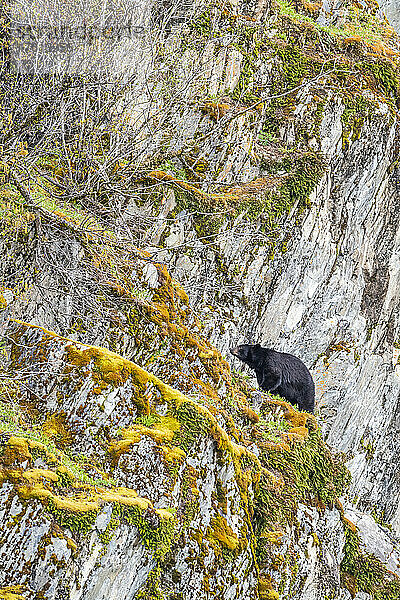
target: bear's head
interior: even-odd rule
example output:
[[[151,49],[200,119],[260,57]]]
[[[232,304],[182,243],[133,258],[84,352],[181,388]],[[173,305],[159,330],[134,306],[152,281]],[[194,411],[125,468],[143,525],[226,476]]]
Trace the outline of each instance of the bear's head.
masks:
[[[260,351],[261,347],[260,344],[251,345],[249,344],[242,344],[230,349],[230,353],[234,356],[238,358],[246,364],[252,368],[260,357]]]

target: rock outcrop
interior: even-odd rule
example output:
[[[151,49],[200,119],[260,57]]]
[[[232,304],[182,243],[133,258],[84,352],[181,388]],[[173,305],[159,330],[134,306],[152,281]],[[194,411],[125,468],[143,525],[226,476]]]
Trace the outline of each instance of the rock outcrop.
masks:
[[[320,438],[314,417],[297,412],[284,402],[267,400],[263,420],[247,409],[254,425],[240,428],[231,418],[218,412],[188,397],[131,362],[105,349],[81,344],[31,325],[14,322],[9,330],[14,381],[24,412],[14,408],[3,414],[1,471],[2,483],[2,539],[3,583],[18,583],[30,599],[41,593],[50,598],[191,598],[276,598],[278,586],[283,594],[301,594],[310,584],[296,578],[298,567],[315,587],[328,593],[339,591],[339,556],[334,547],[344,545],[344,521],[340,511],[333,506],[348,477],[341,458],[333,459]],[[319,544],[322,538],[325,556],[308,562],[308,548]],[[302,503],[313,496],[326,509],[323,513]],[[326,568],[332,575],[325,580]]]
[[[400,30],[400,13],[398,3],[394,0],[379,0],[379,4],[385,15],[393,27],[398,31]]]

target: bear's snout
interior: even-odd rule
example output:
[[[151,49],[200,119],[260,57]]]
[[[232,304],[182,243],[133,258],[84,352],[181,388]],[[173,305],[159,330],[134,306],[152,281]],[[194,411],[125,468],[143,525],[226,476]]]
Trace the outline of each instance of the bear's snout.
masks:
[[[233,347],[235,348],[231,348],[230,351],[231,354],[237,357],[239,357],[239,348],[237,347]]]

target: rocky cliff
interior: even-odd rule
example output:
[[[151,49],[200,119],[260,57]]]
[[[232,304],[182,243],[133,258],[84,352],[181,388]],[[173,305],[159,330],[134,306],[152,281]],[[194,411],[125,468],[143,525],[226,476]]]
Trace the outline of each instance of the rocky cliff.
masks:
[[[67,142],[75,152],[65,156],[51,137],[40,139],[41,155],[31,140],[5,150],[1,167],[1,373],[1,554],[0,597],[9,600],[57,599],[260,600],[383,600],[400,598],[398,437],[400,256],[398,145],[399,99],[398,38],[375,2],[259,2],[181,5],[166,18],[156,5],[146,4],[149,30],[135,48],[133,63],[142,67],[115,107],[112,132],[83,148],[81,132],[72,128]],[[280,399],[255,391],[253,379],[229,358],[228,348],[240,341],[259,342],[298,355],[310,368],[317,385],[317,415],[303,414]],[[111,160],[115,135],[135,142]],[[152,23],[160,33],[150,59]],[[102,176],[89,186],[95,166]],[[92,98],[84,97],[88,121]],[[88,147],[94,158],[88,168]]]
[[[400,26],[400,17],[398,4],[392,0],[380,0],[379,4],[384,14],[391,24],[396,30],[398,33]]]

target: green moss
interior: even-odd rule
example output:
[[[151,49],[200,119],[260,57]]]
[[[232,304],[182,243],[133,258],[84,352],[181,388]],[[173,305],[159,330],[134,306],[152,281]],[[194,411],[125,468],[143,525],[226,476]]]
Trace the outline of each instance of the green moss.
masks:
[[[152,553],[157,560],[161,560],[170,549],[175,535],[175,520],[171,512],[169,518],[160,518],[158,512],[153,510],[143,511],[135,507],[131,507],[118,504],[115,507],[115,515],[122,521],[134,525],[138,531],[143,543]]]
[[[120,526],[121,520],[118,514],[118,509],[114,505],[112,512],[111,518],[104,531],[99,533],[99,537],[103,544],[103,555],[106,551],[106,548],[114,535],[119,526]]]
[[[309,433],[308,438],[303,441],[293,442],[284,449],[281,444],[259,444],[262,449],[262,462],[269,470],[263,472],[257,487],[254,506],[257,540],[256,554],[261,564],[268,563],[271,552],[271,531],[278,532],[289,524],[293,524],[297,511],[298,502],[313,503],[322,508],[327,505],[332,506],[348,485],[350,480],[350,475],[344,464],[344,457],[340,455],[332,455],[323,443],[319,431]],[[275,478],[274,473],[280,473],[280,478]]]
[[[210,37],[213,28],[212,19],[212,13],[210,9],[209,9],[197,15],[190,25],[191,30],[196,32],[203,37]]]
[[[393,62],[381,60],[380,61],[359,63],[357,66],[362,73],[368,74],[368,73],[372,74],[379,90],[384,94],[386,99],[388,100],[392,97],[397,100],[399,92],[399,80],[398,73]]]
[[[342,126],[342,146],[345,151],[349,148],[351,142],[359,139],[364,122],[370,118],[376,111],[375,105],[369,100],[357,94],[356,96],[344,98],[345,109],[341,116]]]
[[[285,152],[282,157],[272,162],[263,162],[262,165],[266,172],[272,175],[278,170],[286,173],[277,191],[267,192],[265,197],[251,203],[247,198],[239,208],[246,209],[249,218],[261,218],[262,229],[270,234],[276,229],[281,222],[282,217],[288,214],[295,204],[299,215],[309,204],[309,196],[320,180],[326,168],[325,161],[321,154],[311,151],[303,153],[294,152]],[[272,235],[271,242],[274,239]]]
[[[373,600],[400,600],[400,580],[393,575],[375,556],[361,549],[361,542],[359,536],[355,527],[345,523],[345,537],[344,556],[341,565],[341,571],[342,583],[350,592],[353,595],[359,591],[361,591],[371,595]]]
[[[76,534],[87,535],[92,529],[95,521],[98,513],[98,510],[81,511],[72,512],[67,510],[59,509],[53,499],[49,498],[47,502],[46,510],[50,513],[61,528],[70,530]]]
[[[309,16],[302,14],[301,9],[295,9],[292,2],[288,0],[274,0],[274,5],[280,14],[293,25],[302,26],[302,30],[316,30],[328,36],[327,43],[334,42],[342,48],[355,47],[361,52],[366,48],[377,55],[394,56],[395,52],[392,48],[393,31],[385,19],[380,17],[377,12],[378,4],[375,5],[375,12],[370,3],[366,9],[362,9],[358,3],[353,6],[346,6],[346,17],[339,26],[323,26]]]
[[[360,446],[365,450],[366,460],[369,461],[374,457],[375,449],[375,448],[372,442],[368,440],[366,440],[362,437],[360,441]]]
[[[291,173],[284,185],[284,194],[292,206],[297,202],[300,207],[307,205],[309,196],[321,178],[326,168],[326,164],[322,155],[316,152],[308,152],[299,158],[294,160],[289,157],[283,160],[283,167]]]
[[[180,431],[176,435],[176,441],[184,450],[188,451],[199,437],[208,433],[210,428],[209,422],[206,417],[197,411],[194,405],[188,403],[184,403],[174,413],[179,422],[182,424]]]
[[[299,501],[316,503],[322,510],[326,504],[332,504],[345,487],[347,475],[340,458],[333,457],[324,445],[313,416],[301,413],[280,399],[265,399],[266,404],[283,410],[283,418],[260,416],[246,410],[246,426],[239,430],[232,415],[213,406],[209,398],[205,397],[200,402],[186,396],[136,365],[105,349],[81,345],[36,328],[42,332],[47,344],[59,342],[65,347],[70,369],[86,370],[85,377],[94,377],[94,384],[104,383],[112,389],[126,385],[133,390],[132,402],[138,401],[136,395],[146,393],[147,408],[133,424],[122,431],[127,440],[147,435],[154,439],[166,461],[179,462],[185,458],[184,450],[194,455],[206,443],[212,445],[219,465],[233,466],[239,497],[237,501],[241,512],[238,528],[232,529],[232,523],[227,516],[232,508],[230,494],[221,483],[216,483],[212,496],[213,510],[208,530],[199,539],[200,552],[212,551],[225,561],[231,560],[248,547],[261,569],[273,562],[274,553],[270,547],[279,547],[280,539],[288,524],[294,524]],[[149,500],[138,497],[134,491],[121,488],[108,489],[79,484],[74,472],[62,469],[59,463],[64,454],[56,449],[51,462],[56,473],[28,473],[23,490],[19,480],[15,483],[21,498],[28,502],[36,498],[61,527],[70,529],[79,536],[88,535],[104,503],[113,503],[112,519],[100,538],[103,544],[103,553],[120,522],[130,524],[138,531],[142,543],[161,568],[185,529],[189,527],[199,508],[198,482],[205,479],[205,472],[196,472],[183,462],[181,470],[182,491],[177,517],[169,510],[155,510]],[[215,349],[204,346],[198,360],[217,364],[221,357]],[[147,598],[151,591],[157,599],[161,588],[157,574],[140,593]],[[260,452],[260,460],[246,446],[255,440]],[[164,416],[156,414],[158,403],[169,406]],[[31,450],[27,441],[23,439],[19,445],[26,454]],[[272,586],[261,590],[270,597],[277,597]],[[245,418],[240,410],[233,409],[233,415]],[[262,435],[270,432],[269,422],[276,438]],[[45,446],[37,449],[47,457]],[[200,564],[201,557],[188,557]],[[240,444],[234,440],[231,431],[235,433]],[[221,427],[221,420],[229,425]]]
[[[309,77],[313,76],[315,61],[306,56],[300,48],[293,44],[289,44],[276,50],[276,55],[280,60],[279,72],[280,76],[276,78],[274,93],[280,93],[297,87],[305,76]]]
[[[150,573],[143,588],[135,595],[135,600],[164,600],[164,596],[160,590],[160,579],[161,573],[160,566],[156,566]]]
[[[248,28],[239,32],[234,44],[237,50],[241,51],[242,57],[241,71],[238,82],[232,94],[232,99],[244,103],[248,103],[253,104],[258,101],[261,101],[260,95],[256,93],[256,89],[254,81],[254,76],[261,63],[260,60],[260,51],[261,43],[258,37],[258,30],[253,28]]]
[[[333,505],[336,498],[341,496],[350,483],[350,475],[345,465],[345,457],[340,454],[332,454],[325,445],[319,432],[311,432],[306,442],[302,444],[294,444],[290,452],[284,455],[286,466],[285,473],[288,481],[292,482],[301,499],[305,500],[314,498],[326,505]],[[279,460],[275,456],[275,460],[269,460],[271,465],[278,464]]]
[[[275,0],[275,3],[279,9],[282,14],[291,18],[296,22],[302,23],[306,23],[314,25],[314,21],[310,18],[301,14],[301,13],[297,12],[293,6],[292,2],[289,0]]]
[[[100,485],[104,487],[111,487],[115,485],[115,481],[104,473],[102,477],[94,478],[89,476],[85,471],[84,458],[81,462],[78,457],[71,458],[65,451],[59,450],[53,440],[43,434],[40,422],[35,423],[32,419],[28,422],[26,411],[10,405],[8,401],[4,402],[0,400],[0,431],[11,433],[26,439],[29,447],[31,456],[33,460],[40,459],[52,468],[54,468],[58,476],[57,487],[68,487],[76,482],[92,485]],[[0,395],[7,396],[12,392],[16,394],[16,389],[9,387],[6,389],[0,387]],[[4,387],[5,382],[1,383]]]

